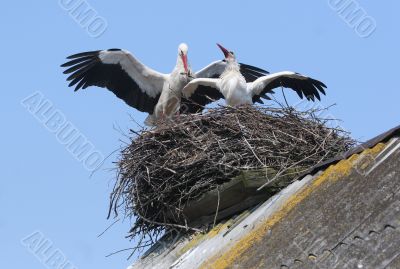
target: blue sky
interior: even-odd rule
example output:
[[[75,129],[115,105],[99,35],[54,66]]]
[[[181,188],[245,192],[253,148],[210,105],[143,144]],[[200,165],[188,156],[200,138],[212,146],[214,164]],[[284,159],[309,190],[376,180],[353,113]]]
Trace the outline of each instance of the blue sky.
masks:
[[[108,200],[115,174],[113,161],[118,157],[114,154],[107,159],[100,170],[90,177],[91,173],[57,138],[56,134],[46,127],[43,120],[33,114],[20,102],[38,91],[42,101],[46,100],[93,145],[93,150],[107,156],[119,148],[124,138],[118,128],[125,132],[130,128],[138,128],[131,120],[132,115],[140,124],[146,116],[133,110],[106,90],[93,88],[75,93],[66,84],[60,65],[66,56],[76,52],[117,47],[128,49],[147,65],[162,72],[170,72],[174,66],[178,44],[183,41],[189,44],[189,58],[192,68],[196,70],[223,56],[214,44],[218,41],[235,52],[240,61],[255,65],[271,71],[294,70],[321,80],[328,85],[327,96],[323,98],[322,105],[338,104],[329,112],[343,121],[341,125],[358,139],[365,140],[399,124],[399,107],[400,92],[397,85],[400,41],[398,29],[400,2],[394,0],[382,2],[352,1],[363,8],[364,18],[376,21],[376,29],[367,37],[362,37],[362,25],[350,26],[332,6],[336,1],[226,1],[87,1],[100,17],[99,22],[108,22],[104,32],[96,38],[92,37],[96,33],[77,23],[63,5],[72,0],[48,1],[14,1],[3,2],[0,19],[1,49],[1,117],[3,125],[0,143],[2,151],[0,191],[0,268],[53,268],[46,264],[46,255],[34,254],[30,249],[34,243],[33,238],[20,242],[30,234],[41,242],[45,239],[51,240],[53,247],[49,252],[59,250],[69,262],[77,268],[124,268],[134,260],[126,261],[127,252],[106,258],[108,253],[132,246],[124,237],[129,227],[129,221],[117,224],[101,237],[96,237],[113,222],[106,220]],[[290,100],[296,101],[293,95]]]

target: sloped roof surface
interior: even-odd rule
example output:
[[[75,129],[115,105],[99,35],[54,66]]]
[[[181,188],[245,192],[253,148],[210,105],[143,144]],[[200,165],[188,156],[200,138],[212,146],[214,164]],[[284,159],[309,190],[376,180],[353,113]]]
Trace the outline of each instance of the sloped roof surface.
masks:
[[[400,268],[400,143],[398,127],[369,141],[356,149],[338,158],[310,170],[309,174],[292,184],[258,207],[247,211],[219,225],[206,234],[199,234],[189,238],[167,238],[149,251],[145,256],[129,268],[349,268]]]

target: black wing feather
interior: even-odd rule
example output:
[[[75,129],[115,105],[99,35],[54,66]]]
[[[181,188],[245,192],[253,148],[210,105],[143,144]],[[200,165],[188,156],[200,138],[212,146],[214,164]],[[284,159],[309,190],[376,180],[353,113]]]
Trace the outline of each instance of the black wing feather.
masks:
[[[302,100],[304,97],[308,100],[315,101],[315,98],[320,100],[320,92],[325,96],[325,91],[326,85],[319,81],[311,78],[301,79],[287,77],[279,77],[267,85],[260,94],[253,97],[253,102],[255,98],[260,97],[264,94],[271,93],[274,88],[282,87],[286,88],[290,88],[294,90]]]
[[[246,82],[252,82],[259,78],[268,74],[269,74],[269,72],[260,68],[252,66],[247,64],[241,63],[239,63],[240,67],[240,71],[245,78],[246,80]]]
[[[96,51],[92,51],[79,53],[68,56],[67,59],[71,59],[80,58],[87,56],[93,56],[97,55],[102,51],[98,50]]]
[[[60,67],[70,67],[63,72],[66,74],[72,74],[67,78],[70,87],[76,85],[75,90],[84,89],[90,86],[96,86],[106,88],[113,92],[116,96],[125,101],[128,105],[137,109],[140,111],[152,114],[160,96],[160,94],[154,98],[143,92],[138,85],[122,68],[119,64],[105,64],[100,60],[99,55],[101,51],[93,51],[89,52],[85,52],[72,55],[66,58],[72,60],[65,63]],[[117,51],[120,49],[113,49],[110,51]]]

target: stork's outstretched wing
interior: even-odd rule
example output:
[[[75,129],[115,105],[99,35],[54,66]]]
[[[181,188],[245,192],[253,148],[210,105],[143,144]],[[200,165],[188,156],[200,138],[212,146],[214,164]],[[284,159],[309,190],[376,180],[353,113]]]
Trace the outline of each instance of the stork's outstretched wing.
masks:
[[[66,79],[70,82],[69,86],[75,86],[75,91],[86,88],[90,86],[96,86],[106,88],[113,92],[116,96],[123,100],[129,105],[143,112],[152,113],[161,93],[164,83],[168,76],[155,71],[142,64],[127,51],[118,49],[86,52],[80,53],[66,57],[71,60],[60,66],[69,68],[64,71],[65,74],[72,74]]]
[[[253,100],[258,96],[262,96],[266,94],[271,92],[274,88],[281,87],[290,88],[295,91],[296,91],[300,98],[306,97],[308,101],[309,100],[315,101],[315,97],[320,100],[320,93],[325,95],[325,91],[326,85],[320,81],[301,75],[301,74],[289,71],[283,71],[258,78],[258,79],[251,83],[248,83],[248,88],[253,94]]]
[[[181,113],[196,113],[202,111],[206,105],[219,99],[224,97],[219,91],[214,88],[202,85],[198,85],[196,91],[191,94],[190,98],[183,98],[181,102]],[[196,78],[219,78],[226,68],[227,64],[225,60],[221,60],[213,62],[196,73]],[[246,82],[253,82],[258,78],[269,74],[269,72],[260,68],[249,65],[243,63],[239,63],[240,71],[246,80]],[[259,102],[259,97],[254,99]]]
[[[180,112],[183,113],[197,113],[203,110],[205,105],[218,100],[224,97],[220,91],[218,85],[219,78],[198,78],[193,80],[186,85],[182,91],[183,96],[182,96]]]

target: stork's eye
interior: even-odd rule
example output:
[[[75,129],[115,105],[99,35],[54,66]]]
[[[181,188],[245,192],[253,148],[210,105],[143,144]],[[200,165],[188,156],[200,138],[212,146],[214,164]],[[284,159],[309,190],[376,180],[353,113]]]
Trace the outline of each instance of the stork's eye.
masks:
[[[234,52],[232,51],[230,51],[230,54],[234,55]]]

